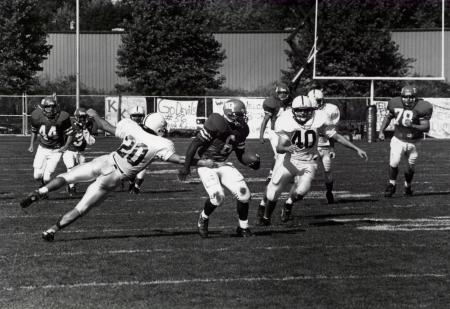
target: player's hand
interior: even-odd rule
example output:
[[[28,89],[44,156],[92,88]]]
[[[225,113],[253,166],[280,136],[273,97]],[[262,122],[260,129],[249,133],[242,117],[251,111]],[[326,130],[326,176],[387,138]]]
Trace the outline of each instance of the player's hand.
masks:
[[[357,152],[360,157],[365,159],[366,162],[368,159],[367,153],[363,150],[358,148],[357,151]]]
[[[404,123],[405,127],[411,127],[412,126],[412,122],[411,119],[404,119]]]
[[[260,138],[260,143],[263,144],[265,143],[265,141],[263,137]]]
[[[28,149],[28,152],[33,153],[34,152],[34,148],[32,144]]]
[[[178,179],[181,181],[185,181],[187,177],[190,173],[189,169],[186,169],[184,166],[180,168],[178,172]]]
[[[385,140],[385,136],[384,132],[381,132],[380,130],[378,138],[380,139],[378,140],[384,141]]]
[[[216,168],[217,166],[217,164],[211,159],[202,159],[198,161],[197,164],[199,166],[210,168]]]
[[[293,144],[291,144],[291,145],[287,147],[286,151],[290,153],[293,153],[301,151],[299,150],[301,149],[297,146]]]
[[[93,109],[91,108],[87,110],[86,113],[89,117],[94,118],[99,116],[97,112]]]

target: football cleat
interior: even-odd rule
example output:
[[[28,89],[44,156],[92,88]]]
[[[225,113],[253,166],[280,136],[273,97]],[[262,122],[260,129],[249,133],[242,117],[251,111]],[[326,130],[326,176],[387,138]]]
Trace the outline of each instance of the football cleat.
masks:
[[[38,191],[33,191],[32,193],[28,195],[24,200],[23,198],[20,202],[20,206],[23,208],[26,208],[30,206],[33,203],[37,201],[41,198],[40,193],[39,195]]]
[[[236,230],[237,236],[240,237],[250,237],[254,236],[252,232],[251,232],[249,228],[241,228],[239,225]]]
[[[47,241],[50,242],[51,242],[55,239],[54,238],[56,232],[52,229],[48,229],[48,230],[43,232],[42,234],[42,238]]]
[[[281,213],[281,221],[284,223],[289,222],[287,221],[293,220],[292,213],[292,205],[287,206],[286,203],[285,203],[282,208]]]
[[[68,186],[68,188],[67,189],[70,197],[74,197],[76,193],[76,189],[75,186]]]
[[[263,216],[264,217],[258,218],[257,225],[260,226],[270,226],[271,224],[271,220],[270,218],[266,218]]]
[[[404,190],[404,195],[407,196],[412,196],[413,194],[413,192],[411,186],[407,187],[405,187]]]
[[[326,197],[328,204],[334,204],[335,202],[333,193],[331,191],[327,191],[326,193]]]
[[[136,187],[135,183],[133,182],[131,182],[129,186],[129,193],[132,194],[139,194],[140,192],[140,188]]]
[[[389,183],[385,190],[384,196],[387,197],[392,197],[396,191],[396,186],[390,183]]]
[[[261,205],[258,206],[257,214],[257,218],[258,220],[264,216],[265,210],[265,206]]]
[[[204,219],[200,213],[200,215],[198,219],[198,229],[199,235],[203,238],[207,238],[209,233],[208,229],[209,219],[209,218]]]

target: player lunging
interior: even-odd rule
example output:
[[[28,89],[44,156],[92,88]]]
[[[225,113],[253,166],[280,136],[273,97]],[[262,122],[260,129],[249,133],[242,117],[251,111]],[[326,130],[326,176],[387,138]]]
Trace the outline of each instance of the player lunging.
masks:
[[[72,126],[74,130],[74,135],[72,143],[69,146],[67,151],[65,151],[62,157],[68,172],[75,166],[85,162],[84,150],[85,151],[87,145],[92,145],[95,143],[95,139],[93,135],[93,122],[88,120],[87,116],[86,109],[82,107],[75,110],[74,117],[72,121]],[[71,197],[76,193],[76,188],[74,183],[68,183],[68,192]]]
[[[401,97],[395,97],[388,102],[387,109],[388,111],[381,125],[379,135],[380,141],[385,139],[384,132],[392,119],[394,119],[394,135],[390,143],[389,180],[389,182],[385,190],[385,197],[392,197],[396,190],[396,181],[399,171],[398,167],[402,158],[406,157],[406,170],[404,174],[405,179],[404,188],[404,194],[410,197],[413,193],[411,185],[415,170],[415,166],[418,156],[418,149],[424,132],[428,132],[430,128],[430,120],[433,109],[430,103],[417,97],[417,88],[410,86],[404,86],[401,91]]]
[[[353,149],[361,157],[367,159],[366,152],[356,146],[337,133],[334,126],[330,125],[330,121],[326,113],[317,109],[317,105],[309,100],[308,96],[297,96],[292,103],[292,112],[284,113],[278,120],[275,130],[279,135],[279,139],[276,152],[286,154],[276,160],[283,160],[280,164],[276,163],[272,179],[268,185],[266,191],[266,197],[268,201],[264,215],[260,220],[260,225],[271,225],[271,216],[280,195],[291,184],[289,195],[282,209],[281,216],[281,221],[286,222],[292,219],[292,208],[294,203],[303,199],[310,189],[317,170],[317,143],[320,135],[323,135],[340,143],[349,148]]]
[[[201,159],[212,159],[216,166],[210,168],[206,167],[202,167],[198,168],[198,173],[203,185],[209,196],[205,202],[203,210],[200,214],[197,224],[200,236],[204,238],[208,237],[209,217],[217,207],[223,204],[225,196],[224,193],[224,187],[228,189],[237,200],[237,211],[239,219],[239,224],[236,231],[239,236],[243,237],[252,236],[248,223],[248,218],[249,202],[251,194],[242,174],[238,170],[231,162],[227,162],[229,155],[234,151],[239,161],[253,169],[258,169],[260,165],[259,160],[249,163],[243,162],[242,158],[245,151],[245,142],[249,132],[245,105],[241,100],[233,99],[226,102],[223,107],[224,115],[216,113],[211,114],[206,121],[203,128],[192,141],[187,150],[186,155],[186,161],[183,168],[180,169],[179,176],[180,180],[184,180],[189,173],[193,158],[197,152]]]
[[[100,205],[105,199],[108,193],[121,184],[122,179],[131,179],[154,160],[161,160],[180,164],[184,164],[184,157],[175,153],[174,145],[172,141],[162,137],[165,133],[167,124],[163,116],[157,113],[147,115],[141,126],[130,119],[123,119],[115,127],[102,118],[93,110],[89,109],[86,113],[95,120],[99,128],[122,139],[122,143],[117,150],[109,154],[98,157],[93,160],[75,167],[70,171],[56,177],[45,186],[33,192],[20,202],[21,208],[26,208],[49,192],[57,190],[69,183],[88,182],[94,181],[87,189],[83,197],[74,208],[62,216],[55,225],[43,232],[42,237],[48,241],[53,241],[55,234],[61,229],[65,228],[87,212],[93,207]]]
[[[68,148],[73,138],[73,130],[69,115],[66,111],[61,111],[55,95],[46,97],[42,100],[36,109],[31,113],[31,138],[28,150],[31,154],[34,150],[34,143],[38,135],[39,145],[37,149],[33,163],[34,172],[33,177],[42,185],[50,181],[52,174],[55,170],[63,152]]]
[[[320,134],[318,137],[317,147],[320,159],[323,167],[326,191],[326,198],[328,203],[330,204],[334,203],[333,187],[334,183],[332,172],[332,161],[335,157],[334,144],[334,139],[329,139],[326,135]],[[329,120],[332,126],[336,126],[340,119],[340,113],[338,108],[336,105],[324,102],[324,96],[322,91],[318,89],[313,89],[308,93],[308,97],[313,105],[317,105],[318,109],[322,111],[327,114]]]
[[[146,171],[146,169],[144,169],[138,173],[135,178],[135,179],[130,181],[129,184],[128,190],[130,194],[136,194],[140,193],[142,183],[143,183]],[[130,114],[130,119],[139,124],[141,124],[145,116],[145,114],[144,109],[140,106],[135,106],[128,110],[129,116]]]

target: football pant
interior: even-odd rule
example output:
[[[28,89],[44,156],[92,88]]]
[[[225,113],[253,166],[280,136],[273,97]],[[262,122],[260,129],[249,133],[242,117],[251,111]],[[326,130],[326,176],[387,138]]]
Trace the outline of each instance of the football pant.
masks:
[[[33,163],[34,173],[33,177],[37,180],[39,179],[43,179],[45,183],[50,182],[52,173],[56,170],[57,165],[61,158],[62,153],[57,151],[53,149],[46,148],[39,145],[37,149]]]
[[[287,191],[287,187],[295,180],[290,190],[290,195],[306,195],[309,191],[317,170],[317,163],[308,161],[304,163],[297,162],[295,166],[291,164],[288,160],[284,160],[283,164],[276,164],[271,180],[267,187],[266,192],[267,199],[270,201],[277,201],[283,191]]]
[[[274,155],[274,159],[276,160],[279,155],[276,150],[276,148],[278,144],[279,136],[272,130],[268,130],[268,138],[270,142]]]
[[[85,162],[85,156],[81,153],[80,152],[67,150],[62,154],[63,161],[67,169],[68,170],[72,168],[77,165],[81,164]]]
[[[390,145],[390,166],[395,168],[398,167],[403,156],[407,159],[408,166],[414,166],[417,160],[418,156],[418,149],[419,143],[413,143],[401,141],[401,140],[394,136],[391,140]]]
[[[323,166],[325,172],[331,172],[332,164],[332,159],[330,155],[331,150],[330,147],[318,147],[318,150],[319,156],[321,159]]]
[[[204,187],[208,194],[211,202],[214,206],[219,206],[223,204],[225,196],[224,187],[228,189],[238,201],[245,203],[250,200],[250,191],[246,183],[242,174],[231,164],[226,164],[216,168],[198,167],[198,174],[202,182]]]

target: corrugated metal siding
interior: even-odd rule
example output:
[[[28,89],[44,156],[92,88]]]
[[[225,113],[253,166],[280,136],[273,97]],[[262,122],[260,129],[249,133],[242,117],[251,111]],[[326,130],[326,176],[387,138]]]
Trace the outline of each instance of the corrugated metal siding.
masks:
[[[219,72],[226,77],[224,87],[233,89],[254,90],[258,88],[267,86],[281,77],[281,71],[290,68],[285,51],[289,48],[284,39],[288,33],[219,33],[214,35],[221,44],[226,53],[227,58]],[[114,89],[114,85],[126,80],[117,76],[117,50],[121,42],[121,33],[81,33],[80,38],[80,81],[88,87],[108,92]],[[441,58],[440,31],[415,31],[413,32],[393,32],[393,39],[399,46],[400,51],[405,57],[418,59],[413,65],[413,71],[422,75],[441,76]],[[52,80],[69,75],[75,75],[76,69],[76,42],[74,33],[53,33],[48,36],[48,41],[53,47],[48,59],[43,63],[44,70],[41,74]],[[447,60],[445,71],[445,77],[450,75],[450,65]],[[446,34],[446,51],[450,51],[450,38]]]

